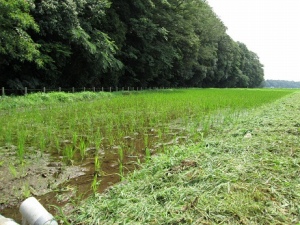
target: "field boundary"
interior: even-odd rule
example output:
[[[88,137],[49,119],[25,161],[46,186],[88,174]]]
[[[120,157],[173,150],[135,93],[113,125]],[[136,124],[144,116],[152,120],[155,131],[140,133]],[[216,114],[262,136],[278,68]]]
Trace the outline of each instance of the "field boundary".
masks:
[[[4,96],[13,94],[22,95],[26,95],[32,93],[36,93],[40,92],[44,93],[55,92],[61,92],[72,93],[89,91],[94,92],[106,92],[127,91],[134,91],[151,90],[155,90],[172,89],[172,87],[141,87],[143,86],[138,87],[132,86],[120,87],[116,86],[104,87],[99,87],[93,86],[95,87],[74,87],[66,88],[62,87],[54,88],[48,88],[44,87],[40,88],[32,88],[24,87],[16,89],[1,87],[1,96]],[[176,89],[180,89],[180,87],[176,87]]]

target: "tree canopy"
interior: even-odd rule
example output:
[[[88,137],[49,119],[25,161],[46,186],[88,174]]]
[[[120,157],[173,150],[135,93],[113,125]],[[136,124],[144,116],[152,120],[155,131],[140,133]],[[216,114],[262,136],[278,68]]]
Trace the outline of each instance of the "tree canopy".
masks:
[[[271,88],[300,88],[300,82],[291,81],[281,80],[267,80],[262,83],[263,88],[264,87]]]
[[[126,1],[114,0],[0,0],[0,59],[1,85],[15,88],[26,86],[35,88],[42,86],[52,87],[91,86],[165,86],[180,87],[184,86],[197,87],[258,87],[264,79],[263,66],[260,62],[258,56],[247,48],[245,44],[233,41],[226,33],[226,27],[205,0],[130,0]]]

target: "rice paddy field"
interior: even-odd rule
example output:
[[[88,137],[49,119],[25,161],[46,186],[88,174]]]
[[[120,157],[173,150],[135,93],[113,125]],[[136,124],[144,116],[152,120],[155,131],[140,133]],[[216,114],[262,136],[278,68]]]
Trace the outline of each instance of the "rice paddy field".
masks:
[[[171,89],[162,90],[104,93],[83,92],[75,94],[59,93],[38,93],[20,97],[0,97],[0,214],[20,220],[13,212],[20,202],[30,196],[37,196],[46,208],[55,214],[62,224],[297,224],[300,220],[299,195],[299,123],[300,95],[298,90],[278,89]]]

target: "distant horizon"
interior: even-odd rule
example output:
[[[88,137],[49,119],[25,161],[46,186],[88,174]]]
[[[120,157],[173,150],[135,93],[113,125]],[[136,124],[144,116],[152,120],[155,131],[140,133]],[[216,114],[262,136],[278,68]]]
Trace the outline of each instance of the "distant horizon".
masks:
[[[300,83],[300,81],[292,80],[278,79],[266,79],[265,77],[265,82],[267,80],[278,81],[282,81],[295,82]]]

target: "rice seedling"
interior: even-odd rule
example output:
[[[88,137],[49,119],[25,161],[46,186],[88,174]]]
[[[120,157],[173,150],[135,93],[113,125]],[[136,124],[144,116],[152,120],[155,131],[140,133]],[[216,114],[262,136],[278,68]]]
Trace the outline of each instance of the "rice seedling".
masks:
[[[94,194],[96,194],[98,190],[99,184],[100,186],[100,180],[99,182],[98,178],[101,174],[101,161],[100,161],[98,156],[96,155],[94,158],[94,174],[93,179],[91,185],[92,190]]]
[[[119,161],[123,162],[124,158],[124,151],[122,147],[119,147],[118,149],[119,157]]]
[[[75,156],[75,150],[73,146],[69,145],[68,145],[64,148],[63,153],[64,159],[67,164],[73,164],[74,154]]]
[[[60,153],[61,149],[60,146],[60,142],[58,138],[56,137],[54,141],[55,143],[55,147],[57,151],[57,153]]]
[[[31,196],[31,193],[30,186],[27,182],[24,186],[23,184],[22,190],[22,194],[25,199]]]
[[[101,171],[101,161],[100,161],[98,156],[96,155],[94,158],[94,174],[96,174],[100,175]]]
[[[98,181],[98,174],[94,174],[91,186],[92,190],[94,195],[97,193],[99,185],[100,185],[100,181]]]
[[[119,171],[120,181],[123,181],[124,179],[124,173],[123,162],[119,161]]]
[[[74,147],[76,146],[78,138],[78,134],[75,132],[73,132],[72,139]]]
[[[25,151],[25,147],[26,135],[24,132],[22,132],[18,134],[18,142],[17,155],[20,161],[20,163],[23,163]]]
[[[84,158],[86,154],[86,145],[84,140],[82,139],[80,139],[79,146],[79,148],[81,159],[85,159]]]
[[[151,157],[151,152],[149,148],[147,146],[145,149],[145,161],[148,162],[150,161]]]
[[[9,170],[10,172],[13,176],[15,179],[18,175],[18,173],[16,168],[13,164],[9,164]]]
[[[149,146],[149,135],[147,134],[145,134],[144,137],[145,154],[145,160],[148,161],[151,159],[151,154]]]
[[[124,152],[122,147],[120,147],[118,151],[119,153],[119,172],[120,180],[122,181],[124,178],[124,170],[123,166]]]
[[[95,138],[95,142],[94,140],[96,150],[99,150],[101,146],[102,140],[100,136],[96,136]]]
[[[53,208],[55,208],[57,213],[56,212],[56,216],[55,216],[57,220],[61,222],[62,224],[71,225],[72,225],[69,221],[68,215],[67,217],[64,212],[62,207],[57,207],[59,206],[52,205]]]
[[[41,155],[42,156],[45,150],[46,146],[46,138],[42,135],[40,135],[39,145],[40,149]]]

